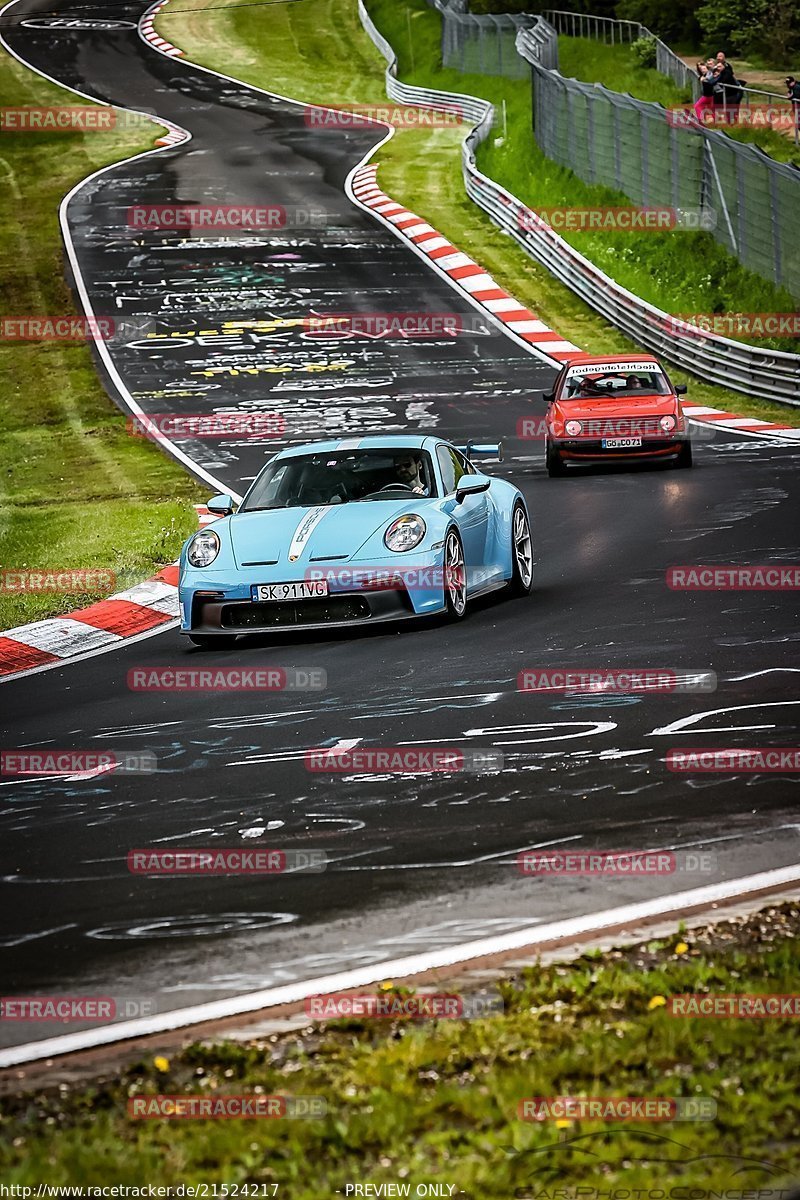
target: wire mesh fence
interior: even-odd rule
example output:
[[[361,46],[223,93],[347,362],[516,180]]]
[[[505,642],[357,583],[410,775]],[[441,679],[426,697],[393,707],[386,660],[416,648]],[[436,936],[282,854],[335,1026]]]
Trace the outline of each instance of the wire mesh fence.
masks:
[[[518,39],[518,49],[531,65],[533,89],[533,129],[536,142],[545,155],[576,173],[585,182],[610,186],[641,206],[669,206],[684,210],[700,210],[700,223],[745,266],[800,298],[800,240],[797,236],[797,214],[800,209],[800,170],[776,161],[756,147],[733,140],[721,132],[683,118],[683,114],[592,84],[564,78],[556,71],[544,69],[524,33]]]
[[[438,10],[442,18],[442,64],[468,74],[475,73],[521,79],[528,76],[528,67],[516,51],[516,37],[520,30],[530,31],[539,61],[550,69],[558,67],[558,45],[555,30],[538,15],[479,15],[468,13],[468,0],[427,0],[428,5]]]
[[[543,15],[558,33],[574,37],[582,37],[601,41],[606,44],[628,44],[643,38],[651,39],[655,43],[656,53],[656,69],[661,73],[670,77],[679,87],[689,89],[695,99],[699,93],[699,80],[697,74],[665,43],[641,23],[560,10],[545,10]]]
[[[472,126],[462,145],[462,165],[466,193],[503,230],[559,280],[633,340],[701,378],[788,405],[800,407],[800,355],[760,348],[696,328],[692,336],[676,335],[672,316],[640,299],[604,273],[507,190],[477,169],[476,149],[491,133],[495,111],[487,101],[465,94],[440,91],[406,84],[397,79],[397,62],[393,49],[373,24],[363,0],[357,0],[361,24],[387,61],[385,80],[388,97],[402,103],[449,110],[457,103]],[[528,32],[519,37],[529,40]]]

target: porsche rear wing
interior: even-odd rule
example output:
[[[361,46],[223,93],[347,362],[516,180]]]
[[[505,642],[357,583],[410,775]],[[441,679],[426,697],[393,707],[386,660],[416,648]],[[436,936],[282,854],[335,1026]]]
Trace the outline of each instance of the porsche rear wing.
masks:
[[[494,443],[486,443],[470,440],[466,444],[460,445],[456,445],[456,448],[464,454],[470,460],[476,457],[496,458],[500,461],[503,461],[503,449],[502,442]]]

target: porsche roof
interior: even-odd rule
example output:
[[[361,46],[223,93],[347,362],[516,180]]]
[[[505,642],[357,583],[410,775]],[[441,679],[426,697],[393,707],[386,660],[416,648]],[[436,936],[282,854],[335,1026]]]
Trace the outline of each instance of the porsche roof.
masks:
[[[446,437],[433,434],[411,434],[402,432],[395,435],[385,435],[359,436],[313,442],[287,447],[278,452],[281,457],[355,449],[395,449],[399,450],[429,448],[441,442],[450,442]]]

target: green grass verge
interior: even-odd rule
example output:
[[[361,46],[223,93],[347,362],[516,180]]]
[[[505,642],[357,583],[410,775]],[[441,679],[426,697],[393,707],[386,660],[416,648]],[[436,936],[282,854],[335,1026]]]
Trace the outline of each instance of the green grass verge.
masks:
[[[382,61],[359,24],[355,6],[346,0],[317,0],[270,8],[267,20],[261,10],[215,4],[206,12],[206,0],[194,0],[193,11],[184,11],[190,0],[183,0],[180,12],[162,11],[156,22],[163,36],[182,46],[190,59],[252,84],[316,104],[385,103]],[[380,152],[380,180],[388,193],[422,215],[489,270],[498,282],[574,343],[595,353],[629,351],[634,345],[525,254],[466,197],[461,176],[460,145],[463,131],[454,129],[400,130]],[[390,0],[371,0],[369,9],[403,56],[404,80],[485,95],[501,108],[503,98],[509,115],[508,134],[503,148],[489,147],[481,166],[532,204],[565,203],[581,189],[596,203],[596,192],[539,154],[529,131],[529,85],[516,81],[465,76],[439,68],[438,16],[420,0],[409,7],[410,17]],[[674,371],[676,380],[689,383],[691,401],[800,427],[800,410],[751,398]],[[673,242],[684,283],[687,269],[679,254],[703,263],[703,285],[693,272],[691,298],[681,295],[680,304],[664,305],[682,312],[723,309],[711,278],[718,262],[742,270],[705,235],[701,252]],[[620,281],[639,294],[658,286],[648,266],[622,271]],[[598,240],[605,270],[626,263],[632,244],[624,239],[613,265],[610,242]],[[751,310],[783,311],[793,306],[787,298],[781,309],[770,292],[768,302]],[[525,163],[536,162],[538,173],[529,177]],[[524,173],[524,184],[503,174]],[[760,288],[763,282],[753,275],[754,285]]]
[[[736,1189],[787,1186],[800,1169],[800,1044],[793,1019],[679,1019],[667,1013],[666,997],[689,993],[797,993],[800,911],[796,903],[757,914],[752,918],[546,967],[537,966],[499,984],[503,1013],[473,1021],[348,1020],[246,1043],[196,1044],[170,1058],[155,1056],[89,1085],[72,1082],[4,1098],[0,1106],[0,1171],[6,1184],[243,1183],[277,1185],[277,1195],[306,1200],[344,1194],[346,1184],[406,1183],[439,1182],[469,1197],[552,1197],[554,1187],[635,1188]],[[316,1120],[135,1120],[126,1115],[129,1098],[161,1094],[211,1096],[256,1092],[323,1097],[328,1113]],[[718,1108],[714,1120],[654,1124],[571,1120],[537,1123],[518,1119],[520,1100],[556,1096],[710,1098]]]
[[[562,76],[603,84],[617,92],[628,93],[637,98],[660,103],[666,107],[691,102],[689,90],[679,88],[672,80],[655,70],[641,67],[628,45],[608,45],[586,38],[559,36],[559,69]],[[776,160],[800,167],[800,148],[794,144],[793,138],[769,129],[757,129],[741,127],[730,127],[725,130],[727,135],[737,140],[758,146]],[[737,78],[746,78],[746,70],[736,65]],[[764,85],[750,84],[764,91]],[[755,97],[760,102],[766,101],[766,97]],[[785,100],[785,92],[777,93]]]
[[[195,481],[151,443],[127,435],[124,417],[101,388],[88,345],[80,342],[0,343],[0,459],[0,566],[3,570],[97,568],[113,571],[121,589],[175,559],[182,540],[198,526],[191,502],[206,496]],[[149,124],[144,130],[3,133],[0,149],[0,312],[9,316],[62,316],[77,312],[64,278],[58,211],[61,198],[73,185],[99,167],[152,147],[159,128]],[[0,58],[0,105],[84,105],[84,100],[51,85],[4,54]],[[0,625],[2,629],[71,610],[99,598],[98,594],[19,593],[0,590]]]

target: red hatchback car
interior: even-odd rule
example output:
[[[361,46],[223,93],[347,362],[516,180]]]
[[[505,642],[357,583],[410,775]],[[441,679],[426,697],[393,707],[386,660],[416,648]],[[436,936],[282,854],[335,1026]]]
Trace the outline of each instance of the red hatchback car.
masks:
[[[649,355],[585,356],[572,359],[563,366],[551,391],[542,394],[548,405],[546,417],[546,465],[550,476],[564,475],[567,463],[621,462],[625,460],[672,459],[676,467],[692,467],[692,448],[686,420],[678,396],[687,392],[684,385],[673,385],[658,360]]]

